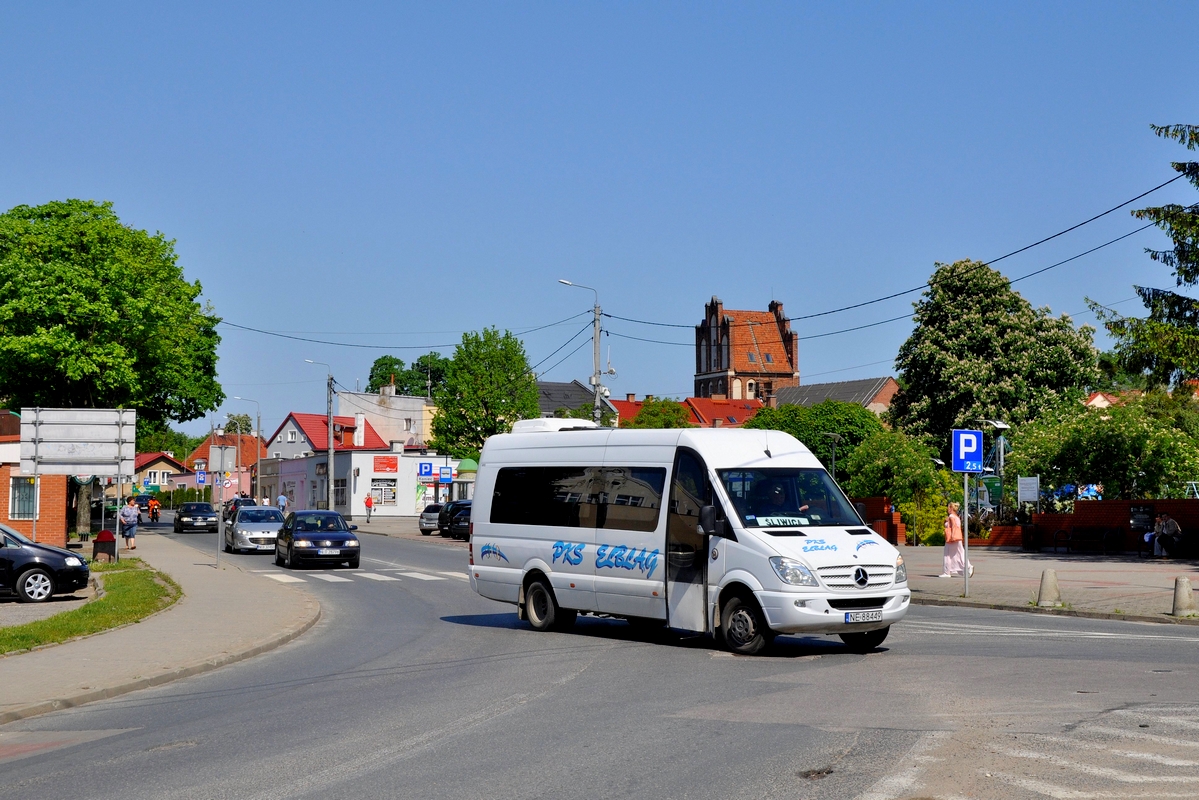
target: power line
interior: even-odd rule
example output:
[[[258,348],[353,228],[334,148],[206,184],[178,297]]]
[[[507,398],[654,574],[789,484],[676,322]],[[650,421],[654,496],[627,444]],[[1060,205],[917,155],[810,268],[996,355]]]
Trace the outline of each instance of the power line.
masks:
[[[563,363],[581,349],[585,345],[589,344],[588,340],[584,340],[569,353],[553,365],[544,371],[541,375],[547,375],[555,368]]]
[[[894,359],[885,359],[879,361],[858,365],[820,372],[807,374],[802,377],[808,378],[820,376],[858,369],[866,367],[893,363]]]
[[[1155,187],[1083,221],[1063,230],[986,262],[981,262],[975,269],[986,267],[1057,238],[1084,226],[1128,205],[1182,178],[1185,174],[1180,174]],[[866,301],[811,314],[790,317],[786,320],[792,322],[816,318],[868,306],[914,293],[929,287],[930,283],[926,282],[919,286]],[[661,327],[694,328],[694,325],[667,323],[636,319],[605,314],[613,319]],[[1141,228],[1119,238],[1125,238],[1145,228]],[[734,323],[735,327],[752,323]]]
[[[546,361],[547,361],[571,343],[580,335],[592,327],[590,322],[558,348],[536,364],[529,368],[528,372],[534,372],[534,370]]]

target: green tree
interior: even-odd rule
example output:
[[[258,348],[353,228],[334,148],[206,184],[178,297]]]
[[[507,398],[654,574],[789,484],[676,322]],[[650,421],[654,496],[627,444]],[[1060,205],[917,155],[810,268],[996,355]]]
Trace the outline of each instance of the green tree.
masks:
[[[253,421],[249,414],[230,414],[227,417],[224,429],[227,434],[253,434]]]
[[[181,461],[189,455],[207,437],[201,436],[192,436],[172,428],[166,422],[145,420],[139,417],[137,421],[137,436],[136,445],[138,453],[170,452]]]
[[[743,426],[747,428],[785,431],[800,440],[826,467],[831,469],[834,444],[832,437],[823,434],[830,433],[839,435],[842,439],[835,444],[838,482],[844,485],[853,472],[847,466],[850,457],[864,440],[885,430],[877,415],[858,404],[831,400],[826,400],[814,406],[784,405],[777,408],[763,408]]]
[[[370,370],[366,392],[375,393],[379,391],[381,387],[392,382],[393,378],[397,378],[405,372],[405,362],[397,357],[389,355],[382,355],[375,360]]]
[[[946,453],[951,429],[973,426],[979,418],[998,418],[1016,426],[1033,419],[1065,398],[1078,398],[1084,388],[1099,379],[1091,327],[1075,328],[1069,316],[1052,317],[1047,308],[1036,309],[1010,286],[1007,277],[983,263],[968,260],[937,265],[928,287],[914,307],[915,329],[900,348],[896,361],[901,387],[890,408],[890,419],[897,427]]]
[[[852,475],[844,484],[848,493],[854,497],[886,496],[896,503],[906,503],[914,500],[919,493],[933,490],[938,484],[931,451],[921,443],[900,432],[883,430],[872,435],[861,443],[845,461],[846,471]]]
[[[690,414],[686,407],[675,400],[667,398],[646,399],[633,419],[621,420],[620,427],[638,429],[660,429],[693,427]]]
[[[496,328],[486,328],[479,333],[466,332],[456,349],[444,382],[434,396],[438,410],[433,420],[431,446],[440,452],[459,458],[478,455],[489,436],[509,432],[517,420],[539,417],[538,390],[521,341],[507,330],[502,335]]]
[[[1006,462],[1009,475],[1041,475],[1043,489],[1070,485],[1101,484],[1106,499],[1129,499],[1184,496],[1186,482],[1199,478],[1199,444],[1180,424],[1190,424],[1163,411],[1159,401],[1135,396],[1122,404],[1103,409],[1089,408],[1077,403],[1063,404],[1013,432],[1013,451]]]
[[[1170,290],[1136,286],[1136,291],[1149,313],[1146,318],[1124,317],[1091,301],[1090,305],[1116,341],[1116,350],[1126,369],[1136,373],[1147,372],[1154,385],[1181,385],[1183,381],[1199,376],[1199,301]],[[1193,288],[1199,285],[1199,203],[1187,206],[1168,204],[1134,211],[1133,216],[1153,223],[1170,237],[1173,247],[1166,250],[1146,250],[1151,259],[1172,269],[1177,287]],[[1183,125],[1150,126],[1157,136],[1177,141],[1191,151],[1199,148],[1199,126]],[[1199,189],[1199,162],[1172,162],[1172,167]]]
[[[173,241],[122,224],[110,204],[68,199],[36,207],[18,206],[0,215],[0,402],[14,409],[24,406],[77,407],[81,408],[132,407],[147,421],[192,420],[218,407],[225,397],[216,379],[217,317],[197,302],[201,283],[187,283],[178,264]]]

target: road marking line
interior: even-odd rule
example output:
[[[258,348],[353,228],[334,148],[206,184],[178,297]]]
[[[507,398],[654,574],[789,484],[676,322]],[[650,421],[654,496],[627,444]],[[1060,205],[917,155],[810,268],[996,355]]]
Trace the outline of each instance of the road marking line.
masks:
[[[431,581],[438,581],[445,580],[445,578],[417,572],[402,572],[401,575],[418,580]]]
[[[1140,775],[1116,769],[1085,764],[1074,760],[1050,754],[1024,750],[994,747],[993,752],[1013,758],[1022,758],[1046,762],[1097,777],[1107,778],[1126,783],[1199,783],[1199,776],[1187,775]]]
[[[251,570],[251,572],[256,573],[264,573],[262,574],[268,573],[277,572],[277,570],[265,569],[258,570]]]
[[[469,577],[466,573],[454,572],[439,572],[439,574],[458,579],[469,581]]]
[[[1122,640],[1163,640],[1181,642],[1199,642],[1199,638],[1185,636],[1097,632],[1091,631],[1061,630],[976,625],[912,621],[904,623],[903,628],[929,634],[950,635],[1019,636],[1031,636],[1047,638],[1080,638]]]
[[[392,576],[366,572],[354,573],[359,577],[365,578],[378,581],[399,581],[400,579]]]
[[[271,574],[266,574],[263,576],[283,583],[288,583],[305,582],[305,580],[294,576],[280,573],[275,573]]]
[[[1163,798],[1187,798],[1195,796],[1190,793],[1165,793],[1153,792],[1149,794],[1130,793],[1126,791],[1118,792],[1074,790],[1043,781],[1027,777],[1020,777],[995,771],[992,776],[1004,782],[1038,794],[1063,800],[1087,800],[1103,798],[1118,798],[1125,800],[1142,797]]]
[[[1126,716],[1147,717],[1166,724],[1193,730],[1199,729],[1199,723],[1188,718],[1158,715],[1154,716],[1128,709],[1116,709],[1112,713]]]
[[[1066,737],[1043,734],[1033,734],[1034,738],[1084,750],[1099,751],[1133,759],[1145,760],[1168,766],[1185,767],[1199,767],[1199,761],[1172,758],[1154,753],[1150,753],[1115,749],[1107,745],[1077,740]]]
[[[349,578],[343,577],[339,575],[315,573],[316,574],[311,574],[311,577],[328,582],[354,582]]]
[[[1189,747],[1199,747],[1199,742],[1168,737],[1136,731],[1126,731],[1114,728],[1098,726],[1085,726],[1082,730],[1105,735],[1157,743],[1174,746]]]
[[[857,800],[895,800],[900,797],[910,795],[917,784],[921,772],[928,763],[939,760],[926,754],[938,745],[940,741],[950,736],[950,732],[942,731],[933,731],[924,733],[909,750],[901,762],[909,762],[909,766],[876,782],[868,791],[858,796]]]

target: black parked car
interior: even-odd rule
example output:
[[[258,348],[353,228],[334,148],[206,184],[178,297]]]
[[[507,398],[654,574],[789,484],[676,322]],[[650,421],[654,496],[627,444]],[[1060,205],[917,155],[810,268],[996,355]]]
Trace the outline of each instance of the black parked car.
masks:
[[[89,568],[83,559],[67,550],[33,542],[9,527],[0,525],[0,591],[15,593],[22,602],[46,602],[55,594],[68,594],[85,587],[89,579]]]
[[[457,513],[465,508],[469,509],[473,501],[467,500],[456,500],[443,504],[438,516],[438,528],[441,536],[449,536],[451,523]]]
[[[217,514],[210,503],[202,502],[189,502],[181,505],[175,514],[173,529],[176,534],[186,531],[215,531],[217,527]]]
[[[450,530],[451,538],[465,540],[469,539],[470,533],[471,508],[467,507],[457,512],[451,522]]]
[[[239,509],[243,507],[257,505],[256,501],[252,498],[242,497],[236,497],[229,500],[224,503],[224,516],[227,521],[232,521],[236,516]]]
[[[353,531],[357,531],[357,526],[348,525],[340,513],[326,510],[306,510],[289,513],[275,540],[275,565],[296,568],[306,563],[321,563],[335,565],[346,562],[351,569],[359,568],[361,544]]]

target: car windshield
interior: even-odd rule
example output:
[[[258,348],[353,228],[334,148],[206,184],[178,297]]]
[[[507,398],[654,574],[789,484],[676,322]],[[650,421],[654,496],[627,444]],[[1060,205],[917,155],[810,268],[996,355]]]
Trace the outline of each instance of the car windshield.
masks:
[[[245,508],[239,512],[238,521],[244,523],[283,523],[283,515],[278,509],[266,508]]]
[[[822,468],[776,468],[744,470],[718,470],[719,477],[735,508],[742,525],[748,528],[761,528],[773,535],[799,535],[797,528],[858,525],[864,524],[845,496]]]
[[[24,544],[34,544],[31,540],[13,529],[9,527],[0,525],[0,530],[6,535]]]
[[[180,509],[180,514],[192,514],[213,513],[212,505],[205,503],[189,503],[181,505]]]
[[[320,532],[345,531],[349,529],[340,514],[307,514],[303,515],[297,515],[295,523],[295,532]]]

